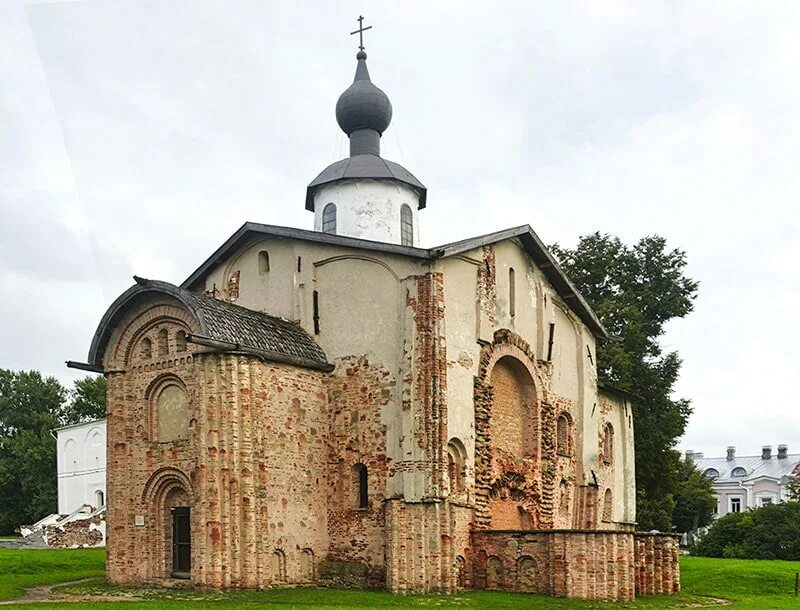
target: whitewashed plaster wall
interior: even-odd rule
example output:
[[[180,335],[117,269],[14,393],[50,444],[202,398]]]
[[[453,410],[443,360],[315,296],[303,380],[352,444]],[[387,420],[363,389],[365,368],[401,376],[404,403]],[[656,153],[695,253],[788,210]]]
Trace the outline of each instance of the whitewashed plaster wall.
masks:
[[[106,420],[99,420],[57,429],[57,469],[58,491],[58,513],[69,514],[86,503],[98,509],[98,491],[105,497],[106,489]]]
[[[596,428],[592,436],[586,440],[588,445],[594,438],[594,452],[597,453],[600,441],[600,436],[606,423],[610,423],[614,429],[613,456],[611,464],[592,464],[599,476],[601,506],[599,511],[601,515],[604,487],[612,490],[612,522],[634,523],[636,517],[634,437],[632,406],[628,400],[606,391],[601,391],[598,397],[598,404],[595,414]],[[602,413],[601,402],[612,407],[608,412]]]
[[[336,234],[350,237],[396,244],[401,244],[401,226],[400,217],[403,204],[408,205],[411,210],[413,222],[413,246],[419,243],[418,213],[419,197],[416,191],[402,182],[389,180],[366,180],[344,180],[319,187],[314,196],[315,213],[314,230],[322,231],[323,210],[328,203],[334,203],[337,208]]]

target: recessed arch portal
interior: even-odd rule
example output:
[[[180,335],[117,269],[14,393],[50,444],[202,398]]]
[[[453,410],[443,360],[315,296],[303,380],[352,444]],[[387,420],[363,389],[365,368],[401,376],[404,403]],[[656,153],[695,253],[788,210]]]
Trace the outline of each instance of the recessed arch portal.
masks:
[[[157,470],[148,480],[142,493],[142,500],[145,510],[145,525],[148,529],[148,539],[152,547],[152,556],[154,560],[148,564],[149,578],[189,578],[191,573],[192,538],[191,511],[193,494],[190,480],[183,472],[175,468],[168,467]]]

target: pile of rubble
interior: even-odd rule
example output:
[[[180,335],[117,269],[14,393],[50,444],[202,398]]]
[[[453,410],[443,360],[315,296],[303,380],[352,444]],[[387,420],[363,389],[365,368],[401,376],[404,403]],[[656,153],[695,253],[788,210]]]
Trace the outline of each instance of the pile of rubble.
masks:
[[[19,529],[24,539],[23,546],[27,548],[70,548],[101,547],[105,546],[106,527],[104,506],[97,509],[86,503],[69,515],[52,514],[29,526],[23,526]]]

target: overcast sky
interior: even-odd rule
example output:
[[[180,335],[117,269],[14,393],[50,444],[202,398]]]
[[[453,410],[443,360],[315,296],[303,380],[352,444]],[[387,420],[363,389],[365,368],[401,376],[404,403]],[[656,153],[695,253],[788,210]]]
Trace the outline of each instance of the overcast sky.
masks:
[[[304,2],[98,1],[46,3],[11,1],[0,8],[0,368],[39,369],[69,382],[76,376],[62,366],[66,359],[85,360],[91,337],[106,307],[139,275],[179,283],[246,220],[312,229],[312,214],[304,209],[305,187],[328,163],[347,155],[347,142],[333,118],[336,98],[353,81],[356,16],[366,13],[368,62],[373,81],[391,96],[395,118],[383,138],[383,155],[403,164],[428,186],[428,207],[420,214],[422,245],[429,246],[528,222],[547,243],[575,244],[579,236],[597,230],[614,233],[629,243],[655,232],[688,253],[689,274],[701,283],[694,313],[671,324],[663,343],[685,359],[676,395],[692,399],[695,411],[681,446],[720,456],[733,443],[742,455],[784,442],[800,453],[800,379],[798,361],[800,294],[800,78],[799,2],[551,2]]]

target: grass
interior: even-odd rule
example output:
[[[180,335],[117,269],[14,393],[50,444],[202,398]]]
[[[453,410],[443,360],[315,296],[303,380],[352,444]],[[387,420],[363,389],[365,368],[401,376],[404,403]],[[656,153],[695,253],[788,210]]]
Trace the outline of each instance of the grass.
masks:
[[[120,608],[119,602],[86,600],[85,596],[98,595],[127,602],[121,607],[135,606],[136,610],[177,609],[189,606],[193,609],[216,608],[252,608],[265,605],[275,605],[283,609],[298,608],[305,610],[356,608],[364,610],[389,607],[404,608],[433,607],[535,609],[569,608],[613,610],[617,608],[656,609],[698,607],[719,607],[720,599],[729,600],[737,610],[800,609],[800,598],[793,595],[795,573],[800,571],[800,562],[734,560],[685,557],[681,561],[683,590],[679,595],[642,597],[633,602],[620,604],[561,599],[521,593],[467,592],[451,596],[399,596],[377,591],[337,590],[309,588],[225,592],[175,589],[166,590],[109,586],[100,578],[91,582],[55,588],[54,593],[82,596],[81,609]],[[103,573],[103,550],[48,551],[0,550],[0,598],[22,595],[24,588],[43,584],[75,580]],[[14,607],[36,609],[73,607],[77,602],[23,604]]]
[[[93,577],[104,576],[104,549],[58,550],[34,550],[0,549],[0,600],[24,596],[26,588],[42,585]]]

